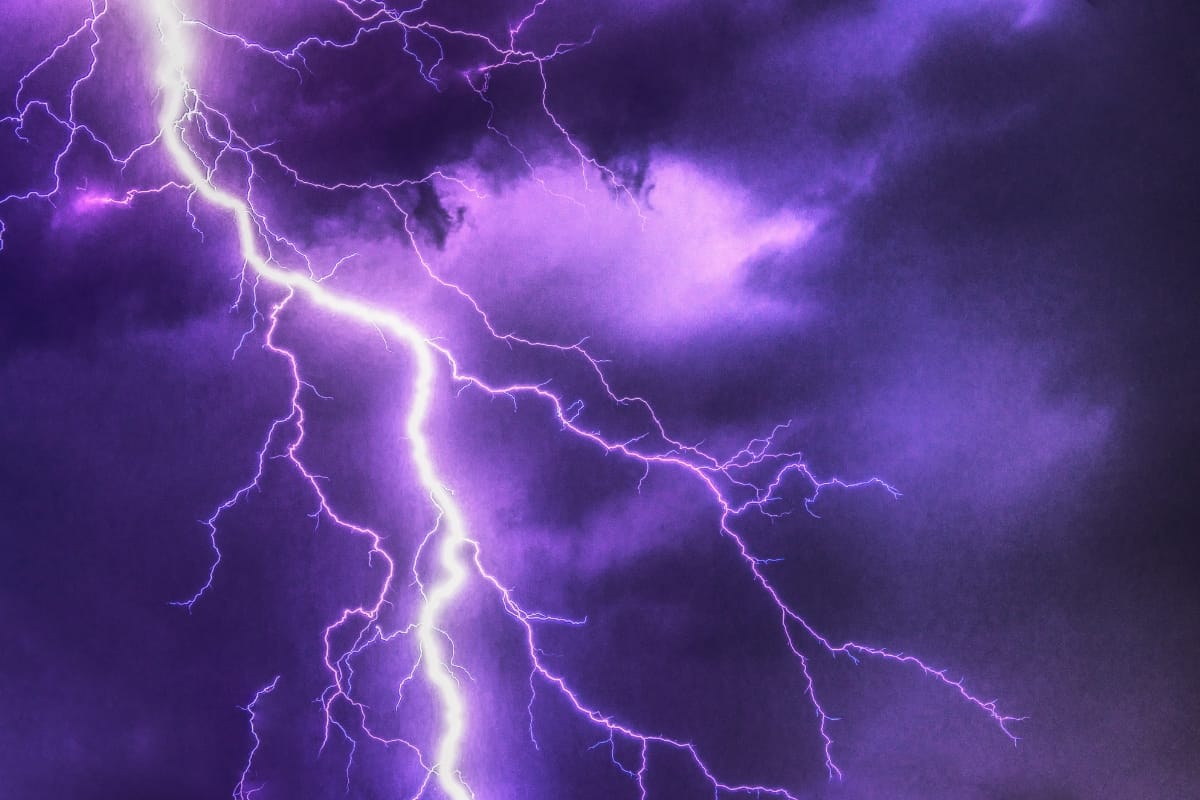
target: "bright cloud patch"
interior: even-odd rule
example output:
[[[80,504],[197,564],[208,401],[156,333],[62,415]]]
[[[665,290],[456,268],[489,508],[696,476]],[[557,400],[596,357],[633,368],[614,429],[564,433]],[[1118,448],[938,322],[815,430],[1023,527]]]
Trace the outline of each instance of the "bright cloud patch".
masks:
[[[633,203],[592,186],[592,191],[583,191],[578,171],[544,171],[538,180],[529,180],[485,200],[471,202],[466,227],[450,239],[446,251],[433,257],[444,275],[469,287],[488,306],[501,309],[520,307],[525,321],[531,313],[571,319],[578,335],[613,333],[624,338],[681,338],[713,326],[796,314],[795,302],[759,294],[751,287],[756,267],[764,259],[794,251],[812,235],[816,222],[795,211],[759,209],[745,190],[727,184],[684,161],[656,161],[648,199],[642,203],[641,219]]]

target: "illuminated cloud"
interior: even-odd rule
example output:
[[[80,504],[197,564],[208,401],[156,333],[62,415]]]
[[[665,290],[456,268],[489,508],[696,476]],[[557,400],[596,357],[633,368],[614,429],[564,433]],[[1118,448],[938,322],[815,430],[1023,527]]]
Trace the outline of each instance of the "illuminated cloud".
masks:
[[[795,211],[762,209],[745,189],[725,182],[682,160],[656,159],[641,217],[629,204],[615,203],[605,190],[579,191],[579,170],[543,170],[539,175],[550,187],[572,189],[578,204],[551,192],[541,183],[529,179],[471,206],[462,229],[450,237],[444,252],[430,256],[444,274],[477,292],[486,306],[505,310],[508,325],[543,325],[552,320],[570,319],[570,336],[617,336],[643,341],[681,338],[730,325],[769,325],[803,316],[803,306],[757,289],[763,260],[795,254],[811,236],[817,223]]]

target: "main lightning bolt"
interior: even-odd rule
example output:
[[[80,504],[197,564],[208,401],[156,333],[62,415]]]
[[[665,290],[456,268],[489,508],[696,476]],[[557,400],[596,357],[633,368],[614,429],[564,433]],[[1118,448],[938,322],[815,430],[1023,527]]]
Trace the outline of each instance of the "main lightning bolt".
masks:
[[[436,372],[434,347],[411,323],[396,314],[328,291],[316,280],[276,266],[259,250],[257,222],[247,201],[219,189],[184,141],[181,123],[188,113],[186,102],[190,92],[187,79],[190,51],[183,29],[183,16],[168,0],[154,0],[150,5],[162,36],[157,78],[165,99],[159,118],[159,135],[185,183],[209,203],[228,212],[235,222],[242,259],[261,277],[289,291],[301,293],[314,304],[346,319],[385,330],[409,347],[415,359],[412,394],[405,429],[418,478],[441,515],[436,549],[437,577],[423,590],[424,599],[416,628],[425,677],[436,690],[441,706],[442,725],[432,768],[440,787],[454,800],[468,800],[473,796],[458,773],[465,726],[465,707],[439,627],[440,617],[467,581],[467,566],[463,560],[463,548],[467,541],[461,513],[435,468],[424,426],[431,402],[432,384]]]
[[[43,114],[68,134],[46,186],[0,197],[1,204],[53,199],[64,191],[61,165],[78,141],[93,141],[122,169],[159,146],[167,153],[174,174],[159,182],[135,186],[118,195],[84,193],[82,203],[127,206],[148,195],[184,192],[189,216],[196,198],[222,213],[234,227],[244,269],[241,287],[253,294],[256,322],[263,321],[264,346],[289,367],[292,389],[288,411],[269,426],[252,479],[220,504],[206,522],[214,554],[206,583],[181,605],[192,608],[210,589],[221,558],[217,534],[221,517],[257,487],[268,459],[284,458],[309,487],[317,503],[314,515],[369,543],[371,558],[383,562],[386,573],[373,602],[345,609],[324,631],[324,660],[331,684],[322,697],[326,738],[336,729],[351,743],[351,761],[360,737],[407,748],[425,773],[416,797],[435,786],[451,800],[475,798],[462,772],[469,717],[447,624],[454,603],[472,581],[491,593],[522,634],[529,664],[531,738],[533,697],[539,684],[559,694],[580,718],[600,730],[614,766],[630,778],[644,800],[651,752],[666,748],[686,755],[715,792],[796,799],[788,788],[729,781],[718,776],[693,743],[684,738],[636,728],[589,702],[564,676],[545,663],[536,632],[540,624],[583,625],[579,621],[527,609],[489,566],[437,464],[426,427],[440,374],[461,386],[501,398],[529,397],[546,405],[564,432],[643,467],[676,471],[706,488],[721,531],[733,544],[749,576],[776,608],[783,640],[798,664],[816,721],[830,777],[840,777],[828,724],[832,720],[819,699],[810,668],[811,650],[858,659],[865,656],[907,665],[948,687],[995,722],[1014,741],[1009,725],[1016,719],[970,691],[963,682],[911,655],[851,641],[837,642],[820,633],[785,600],[736,524],[750,512],[771,516],[786,480],[793,477],[811,485],[806,508],[827,488],[877,486],[899,494],[879,478],[853,482],[817,478],[799,453],[778,451],[774,445],[783,425],[724,459],[671,437],[651,405],[641,397],[620,395],[611,385],[600,362],[582,346],[541,342],[498,331],[478,302],[465,289],[440,277],[423,256],[398,191],[436,179],[462,182],[439,171],[419,180],[390,183],[321,183],[307,179],[267,147],[253,145],[236,132],[229,117],[207,104],[189,80],[195,56],[192,34],[220,37],[299,73],[311,48],[353,48],[362,38],[388,28],[399,30],[424,79],[438,85],[443,56],[428,64],[409,45],[419,38],[443,53],[443,40],[466,40],[495,54],[492,61],[461,76],[491,111],[490,78],[499,69],[526,65],[540,75],[542,110],[579,162],[585,179],[591,170],[637,205],[635,197],[614,172],[587,155],[550,107],[544,64],[579,45],[561,44],[544,54],[519,46],[522,30],[547,0],[539,0],[508,32],[507,42],[414,16],[426,3],[402,12],[369,0],[336,0],[356,22],[356,33],[342,40],[313,35],[282,51],[192,18],[173,0],[145,0],[150,28],[157,34],[155,78],[160,104],[154,136],[122,156],[79,118],[75,97],[95,73],[107,1],[92,0],[90,16],[19,82],[15,113],[3,119],[21,139],[32,115]],[[306,431],[302,395],[317,390],[302,378],[297,355],[276,341],[281,311],[299,297],[337,321],[375,329],[405,347],[413,358],[404,434],[415,475],[438,518],[417,551],[410,571],[422,599],[414,622],[398,630],[384,630],[380,613],[395,589],[397,567],[380,534],[339,514],[300,455]],[[402,217],[413,249],[428,278],[466,303],[489,335],[507,344],[583,361],[612,407],[644,415],[646,433],[618,440],[583,422],[583,405],[537,382],[496,383],[467,370],[456,354],[394,309],[336,290],[294,243],[275,232],[250,197],[261,164],[278,170],[297,185],[330,192],[379,192]],[[400,636],[414,636],[419,653],[399,689],[420,678],[432,689],[438,705],[435,741],[429,752],[408,740],[379,734],[353,690],[353,662],[365,649]],[[27,95],[26,84],[64,51],[90,37],[88,66],[73,82],[65,109]],[[247,704],[253,743],[234,798],[251,797],[247,782],[260,741],[255,726],[260,702],[278,686],[278,676]],[[221,158],[241,159],[250,174],[239,192],[217,180]],[[265,313],[258,310],[258,291],[265,283],[283,295]],[[488,130],[517,151],[533,174],[533,163],[489,117]],[[618,756],[617,741],[634,745],[638,755],[632,765]],[[299,256],[306,269],[285,268],[280,253]],[[341,649],[333,642],[348,631],[354,642]],[[341,709],[356,718],[353,733]]]

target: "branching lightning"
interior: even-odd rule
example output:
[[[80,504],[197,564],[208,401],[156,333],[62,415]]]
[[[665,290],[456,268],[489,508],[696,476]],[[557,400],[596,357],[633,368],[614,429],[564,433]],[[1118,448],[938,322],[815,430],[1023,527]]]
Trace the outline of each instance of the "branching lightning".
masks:
[[[795,789],[730,781],[720,776],[686,736],[633,727],[618,714],[598,707],[544,660],[538,634],[541,625],[582,625],[586,622],[528,609],[502,580],[502,568],[490,563],[450,489],[454,478],[441,474],[427,425],[439,377],[488,396],[530,400],[547,407],[564,433],[644,468],[673,472],[703,487],[711,499],[717,530],[732,542],[747,576],[774,606],[782,639],[796,660],[831,779],[842,776],[834,757],[830,715],[821,701],[809,666],[814,653],[901,663],[941,684],[989,718],[1012,740],[1012,717],[968,689],[964,682],[912,655],[852,641],[837,642],[822,634],[785,600],[738,526],[750,514],[773,516],[786,482],[808,484],[808,507],[828,488],[877,487],[898,496],[897,490],[878,478],[856,481],[817,478],[799,452],[779,452],[775,444],[783,425],[724,459],[672,437],[648,400],[614,390],[600,361],[581,344],[555,344],[499,331],[468,290],[439,276],[422,253],[410,215],[397,195],[406,187],[446,180],[473,189],[442,169],[406,182],[323,182],[308,179],[267,146],[253,144],[237,132],[230,117],[208,103],[191,79],[199,46],[210,37],[226,41],[302,76],[311,50],[352,48],[382,30],[397,30],[422,77],[433,85],[460,78],[493,113],[490,78],[499,70],[524,64],[540,75],[542,110],[580,166],[584,181],[595,175],[637,207],[637,196],[614,171],[592,158],[552,110],[545,63],[587,43],[565,43],[543,54],[521,46],[522,31],[548,0],[538,0],[500,42],[480,32],[441,25],[420,14],[426,3],[401,12],[375,0],[336,0],[356,30],[345,39],[312,35],[283,50],[207,24],[174,0],[145,0],[147,39],[156,52],[157,127],[152,138],[121,154],[80,117],[76,97],[97,72],[108,0],[92,0],[86,18],[20,79],[12,113],[0,122],[23,142],[35,121],[48,122],[66,137],[43,184],[0,198],[0,212],[17,203],[52,202],[69,194],[62,164],[81,145],[97,146],[122,173],[141,159],[165,152],[173,174],[112,193],[74,192],[81,204],[130,205],[150,195],[179,194],[190,217],[199,202],[231,222],[244,266],[238,300],[254,306],[255,326],[238,345],[260,335],[265,349],[286,366],[292,388],[285,413],[270,423],[258,451],[256,472],[205,519],[213,556],[205,582],[178,605],[191,609],[210,591],[221,562],[221,518],[258,486],[269,460],[283,459],[306,485],[314,503],[312,515],[367,543],[371,561],[385,567],[372,602],[345,608],[323,632],[324,666],[331,682],[321,698],[326,736],[343,735],[353,750],[367,741],[401,746],[425,776],[413,793],[415,799],[437,790],[453,800],[495,796],[483,776],[468,775],[468,733],[473,722],[450,632],[453,605],[470,586],[489,593],[513,622],[526,644],[531,694],[540,688],[557,694],[599,734],[614,763],[644,800],[655,752],[671,749],[687,757],[715,794],[796,798]],[[282,311],[298,298],[324,313],[329,324],[372,328],[405,348],[412,358],[404,430],[411,466],[438,520],[418,549],[409,572],[422,597],[417,616],[400,629],[388,630],[380,619],[403,574],[382,535],[333,507],[320,477],[305,463],[305,397],[320,395],[303,375],[299,358],[277,339]],[[585,364],[611,405],[643,415],[646,433],[622,440],[582,422],[581,403],[550,389],[548,383],[496,382],[473,372],[450,347],[430,337],[400,311],[333,288],[336,268],[320,276],[300,247],[274,229],[253,198],[262,170],[276,170],[296,185],[331,193],[376,192],[396,211],[428,280],[456,294],[490,336],[512,347],[540,350]],[[418,653],[402,685],[423,680],[437,700],[436,738],[431,747],[377,732],[353,688],[354,661],[358,654],[399,637],[413,637]],[[70,49],[82,46],[88,54],[62,105],[27,88]],[[431,63],[408,45],[419,40],[443,54],[446,43],[467,40],[495,56],[490,62],[465,73],[447,73],[440,57]],[[246,800],[260,790],[249,781],[260,740],[255,724],[266,698],[280,682],[278,675],[246,705],[253,744],[233,793],[236,800]],[[517,152],[536,180],[534,161],[493,120],[487,122],[490,134]],[[282,296],[260,311],[258,292],[271,286]],[[633,764],[618,756],[618,741],[638,752]],[[224,179],[230,163],[242,165],[244,178]],[[6,230],[0,217],[0,249]]]

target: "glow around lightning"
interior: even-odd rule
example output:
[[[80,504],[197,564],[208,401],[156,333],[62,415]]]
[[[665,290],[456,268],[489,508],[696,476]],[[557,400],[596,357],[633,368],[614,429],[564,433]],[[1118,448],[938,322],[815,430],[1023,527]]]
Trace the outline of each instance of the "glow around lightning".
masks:
[[[648,401],[616,391],[598,360],[580,344],[541,342],[498,330],[468,289],[442,279],[421,253],[411,219],[398,195],[405,187],[440,180],[466,184],[444,171],[396,183],[324,183],[310,180],[265,146],[254,145],[237,133],[229,116],[207,103],[191,79],[198,50],[209,37],[224,39],[299,74],[306,68],[305,53],[316,48],[353,48],[366,36],[389,27],[437,44],[464,39],[483,46],[495,59],[459,77],[492,110],[488,88],[493,72],[516,64],[534,67],[542,80],[542,110],[587,179],[597,175],[640,215],[636,194],[584,150],[552,110],[544,64],[587,42],[562,44],[543,54],[521,47],[521,30],[548,0],[539,0],[511,27],[506,41],[416,18],[416,8],[397,12],[379,3],[344,0],[336,4],[356,22],[357,33],[345,39],[309,36],[288,49],[275,49],[201,21],[183,2],[145,0],[146,35],[155,53],[155,82],[159,90],[156,135],[125,153],[119,153],[79,117],[75,97],[96,72],[108,2],[93,0],[89,16],[23,78],[4,126],[23,140],[34,115],[44,115],[67,136],[43,183],[0,199],[0,245],[4,236],[3,210],[18,203],[53,202],[64,194],[61,164],[84,141],[100,148],[121,170],[156,152],[166,153],[174,174],[115,193],[84,195],[90,205],[130,205],[153,195],[179,195],[181,213],[192,215],[198,203],[217,211],[236,231],[238,256],[245,264],[238,301],[253,303],[255,326],[237,346],[257,337],[289,370],[292,390],[286,414],[270,422],[258,450],[256,471],[205,519],[213,556],[206,580],[178,605],[191,609],[205,599],[221,566],[221,518],[258,486],[269,459],[285,459],[311,492],[316,516],[367,542],[372,561],[386,567],[372,602],[345,608],[323,632],[324,667],[331,682],[321,697],[325,738],[342,735],[352,746],[346,774],[349,789],[354,751],[371,743],[397,745],[425,777],[417,787],[400,787],[416,797],[438,792],[454,800],[499,796],[484,775],[470,775],[469,733],[474,721],[454,653],[476,643],[451,638],[455,603],[469,587],[489,593],[511,620],[526,644],[530,690],[556,692],[579,717],[594,727],[635,794],[644,799],[656,751],[673,750],[686,756],[717,795],[772,796],[796,800],[795,788],[732,781],[718,774],[683,733],[635,727],[615,712],[598,707],[545,661],[537,633],[543,624],[586,626],[586,622],[527,608],[503,579],[503,564],[490,563],[453,494],[454,477],[438,469],[437,448],[426,429],[439,377],[485,395],[534,402],[550,410],[560,431],[645,469],[668,471],[707,490],[714,511],[714,530],[734,543],[741,569],[775,607],[781,638],[795,658],[831,779],[840,777],[830,723],[836,718],[823,705],[809,665],[813,656],[844,656],[899,663],[940,684],[1016,740],[1009,724],[1016,720],[945,670],[885,647],[827,638],[784,599],[739,530],[739,522],[751,514],[774,516],[788,482],[807,484],[809,506],[829,487],[874,487],[899,495],[880,478],[850,481],[817,478],[800,453],[779,451],[774,445],[783,425],[724,458],[673,438]],[[372,192],[384,198],[400,217],[428,280],[452,292],[472,311],[481,330],[512,347],[533,349],[585,364],[612,407],[640,413],[646,433],[620,439],[583,421],[581,402],[550,389],[548,383],[497,382],[475,374],[449,346],[433,339],[399,311],[335,289],[335,272],[318,275],[301,249],[271,225],[252,199],[258,169],[281,170],[294,184],[331,193]],[[380,534],[333,506],[318,476],[304,462],[305,401],[319,392],[304,377],[298,356],[276,340],[282,312],[297,296],[321,312],[327,325],[373,328],[408,350],[412,360],[403,429],[411,466],[438,519],[431,530],[397,532],[423,539],[412,564],[399,565]],[[380,734],[353,690],[354,662],[361,653],[400,637],[416,640],[418,654],[399,691],[413,681],[424,681],[438,701],[432,745]],[[64,109],[26,89],[34,77],[79,42],[87,42],[90,61],[71,86]],[[269,712],[269,697],[285,677],[277,676],[246,704],[253,744],[233,796],[245,800],[262,788],[253,779],[260,738],[255,723]],[[409,577],[422,596],[416,617],[398,629],[384,627],[380,613]],[[533,160],[489,119],[488,133],[516,151],[536,177]],[[243,183],[221,179],[225,161],[240,162],[249,172]],[[414,55],[414,67],[431,83],[452,78]],[[267,285],[282,293],[279,300],[260,302],[258,290]],[[637,751],[632,763],[618,755],[617,741]]]

